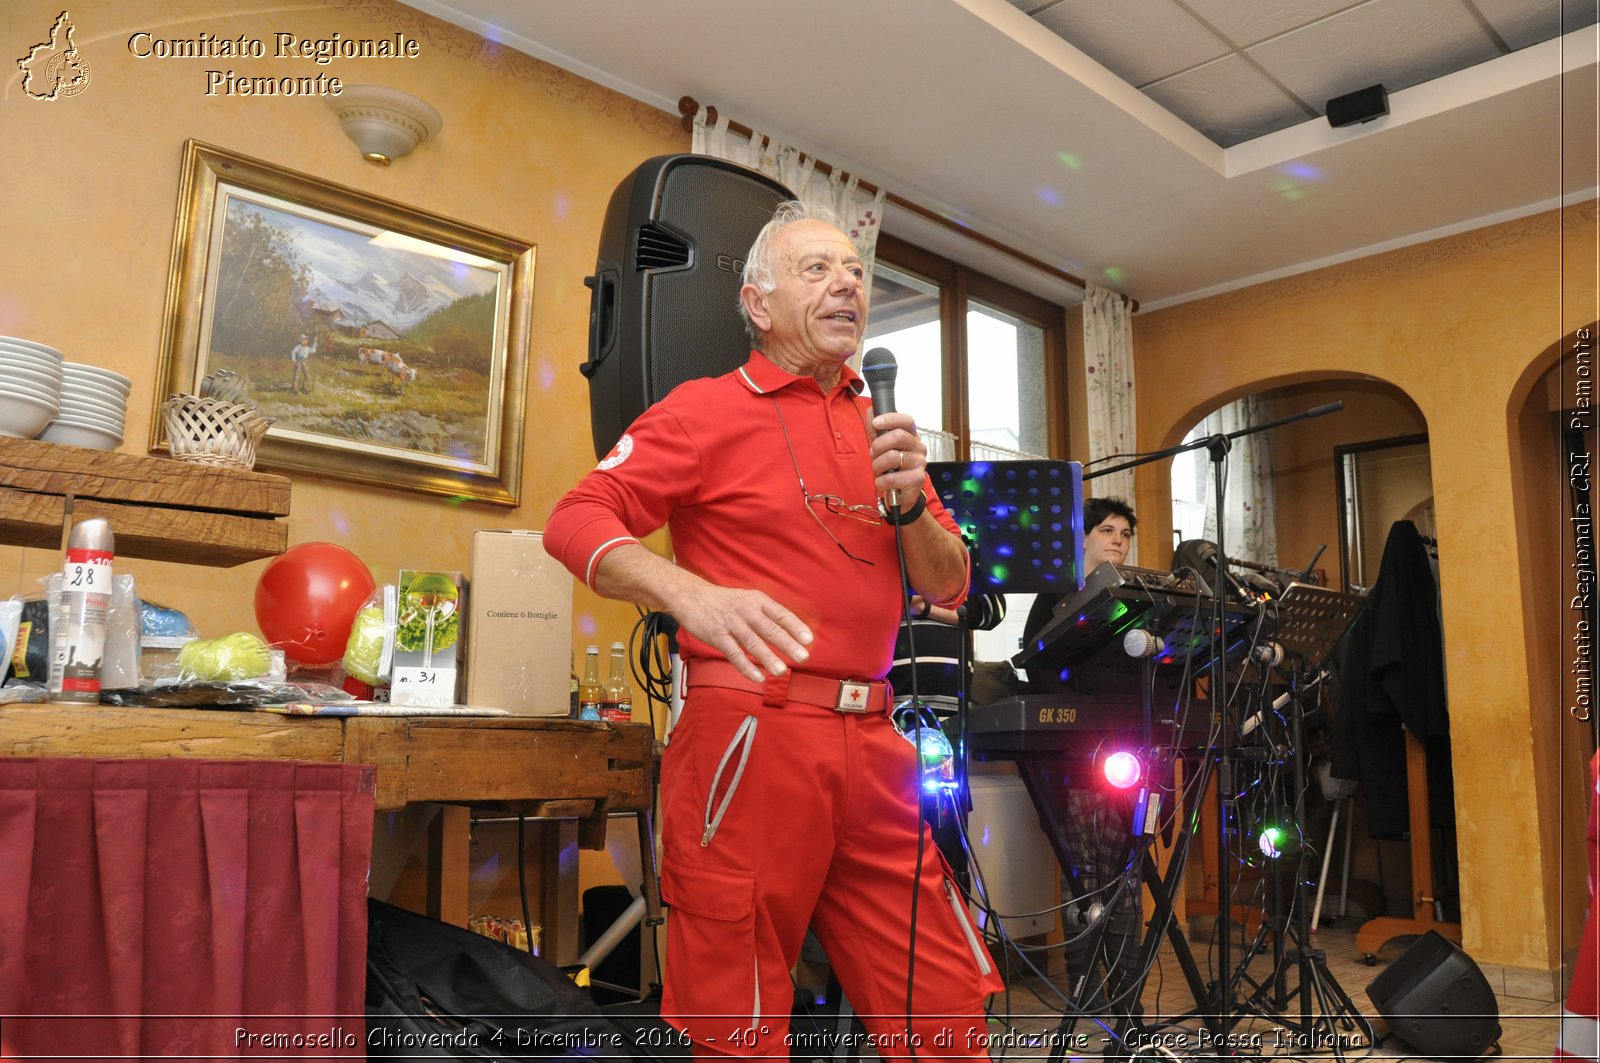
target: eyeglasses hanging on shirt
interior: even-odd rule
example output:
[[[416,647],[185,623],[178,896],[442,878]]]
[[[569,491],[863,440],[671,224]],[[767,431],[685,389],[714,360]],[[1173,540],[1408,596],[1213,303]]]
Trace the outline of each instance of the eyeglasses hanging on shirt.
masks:
[[[837,538],[813,507],[819,503],[830,513],[873,525],[884,523],[878,505],[851,504],[836,495],[826,494],[812,494],[806,486],[792,442],[787,431],[786,422],[775,397],[767,396],[772,400],[796,474],[806,510],[841,551],[852,560],[875,568],[875,562],[855,555]]]

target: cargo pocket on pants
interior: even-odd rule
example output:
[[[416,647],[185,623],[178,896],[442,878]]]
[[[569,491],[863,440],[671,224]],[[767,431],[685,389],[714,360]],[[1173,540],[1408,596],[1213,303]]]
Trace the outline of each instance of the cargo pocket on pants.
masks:
[[[958,934],[970,953],[977,973],[981,990],[986,993],[999,992],[1003,987],[1003,983],[969,909],[964,896],[957,884],[953,871],[943,853],[935,850],[938,854],[941,873],[941,889]]]
[[[662,1012],[671,1012],[692,1039],[703,1029],[722,1046],[726,1046],[726,1029],[710,1029],[695,1016],[723,1018],[716,1026],[740,1028],[758,1025],[761,1009],[758,962],[756,945],[755,872],[687,862],[666,853],[661,870],[661,898],[669,906],[666,993]]]

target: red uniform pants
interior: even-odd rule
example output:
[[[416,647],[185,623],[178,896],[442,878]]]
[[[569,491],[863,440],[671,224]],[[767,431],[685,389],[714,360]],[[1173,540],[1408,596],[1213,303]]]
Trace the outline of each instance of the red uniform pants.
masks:
[[[798,959],[808,925],[816,932],[852,1005],[884,1058],[909,1058],[908,1039],[918,1060],[945,1057],[987,1058],[983,997],[1004,987],[918,811],[916,753],[883,713],[851,714],[794,702],[765,706],[760,695],[699,686],[694,689],[662,760],[663,898],[670,904],[663,1018],[688,1034],[699,1054],[789,1056],[787,1035],[793,996],[790,970]],[[916,978],[907,1033],[907,985],[914,917]],[[912,888],[920,837],[923,850],[914,906]]]

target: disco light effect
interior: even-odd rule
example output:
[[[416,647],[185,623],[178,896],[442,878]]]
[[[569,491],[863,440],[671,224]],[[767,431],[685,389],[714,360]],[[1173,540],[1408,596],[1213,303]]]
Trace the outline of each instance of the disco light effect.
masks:
[[[1138,784],[1142,776],[1142,767],[1136,754],[1123,750],[1115,752],[1106,758],[1102,766],[1102,773],[1108,784],[1117,790],[1126,790]]]
[[[958,786],[955,769],[955,758],[953,745],[940,727],[930,720],[924,719],[921,726],[917,726],[916,718],[904,719],[897,716],[896,725],[903,737],[918,750],[922,771],[922,790],[930,795],[954,791]],[[908,711],[912,703],[908,701],[901,706],[901,711]]]

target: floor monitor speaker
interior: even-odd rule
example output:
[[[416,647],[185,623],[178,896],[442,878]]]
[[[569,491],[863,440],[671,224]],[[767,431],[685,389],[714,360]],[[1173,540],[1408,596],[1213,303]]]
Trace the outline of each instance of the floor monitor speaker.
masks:
[[[1501,1034],[1497,999],[1478,965],[1458,946],[1437,932],[1430,931],[1412,944],[1367,987],[1368,996],[1393,1033],[1420,1054],[1437,1059],[1474,1059],[1489,1051]]]
[[[747,167],[708,156],[681,154],[650,158],[627,176],[613,193],[604,219],[595,274],[584,281],[591,289],[589,355],[581,370],[589,379],[593,440],[597,458],[606,455],[637,416],[683,381],[726,373],[744,364],[751,346],[738,310],[744,255],[779,203],[794,196],[779,182]]]

